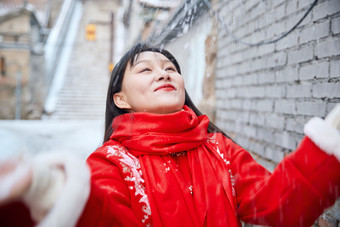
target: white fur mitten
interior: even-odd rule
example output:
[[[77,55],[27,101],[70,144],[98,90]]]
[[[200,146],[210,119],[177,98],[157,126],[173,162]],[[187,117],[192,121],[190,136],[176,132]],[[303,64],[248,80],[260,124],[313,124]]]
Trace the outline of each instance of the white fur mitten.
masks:
[[[75,226],[78,219],[81,214],[89,196],[90,190],[90,171],[83,161],[76,157],[68,153],[43,153],[33,158],[32,162],[33,168],[33,181],[28,191],[24,196],[24,200],[30,209],[33,219],[38,222],[38,227],[65,226]]]
[[[325,120],[320,119],[322,118],[315,117],[307,122],[304,128],[304,133],[319,147],[324,151],[330,155],[334,155],[340,163],[340,104],[337,104],[327,116]]]
[[[339,132],[340,130],[340,104],[337,104],[332,110],[326,117],[325,119],[326,123],[333,127],[334,128],[336,128]]]

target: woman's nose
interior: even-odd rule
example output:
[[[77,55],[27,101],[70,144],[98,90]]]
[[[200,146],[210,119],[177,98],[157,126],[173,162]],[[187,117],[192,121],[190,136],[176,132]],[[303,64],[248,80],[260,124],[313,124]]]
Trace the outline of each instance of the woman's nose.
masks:
[[[165,70],[159,70],[159,72],[157,74],[157,81],[164,80],[170,80],[170,74]]]

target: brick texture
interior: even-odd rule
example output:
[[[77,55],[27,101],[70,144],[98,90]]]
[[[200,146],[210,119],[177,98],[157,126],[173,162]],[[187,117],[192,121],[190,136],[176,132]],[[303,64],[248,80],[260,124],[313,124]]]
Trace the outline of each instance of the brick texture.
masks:
[[[269,45],[255,46],[248,46],[235,41],[219,25],[216,77],[216,124],[220,127],[251,153],[256,161],[271,171],[286,155],[295,150],[303,137],[303,128],[307,121],[314,116],[325,117],[330,110],[340,101],[340,0],[323,0],[318,2],[311,12],[299,26],[289,35],[277,42]],[[254,43],[278,37],[297,23],[313,1],[298,0],[276,1],[269,2],[258,0],[247,1],[231,0],[218,0],[222,3],[218,8],[226,23],[236,36],[244,41]],[[334,226],[322,219],[319,219],[317,226]],[[334,206],[329,211],[340,214],[339,206]],[[333,215],[336,222],[340,224],[340,219]]]
[[[253,154],[260,163],[271,169],[287,154],[294,150],[303,136],[303,125],[313,116],[325,117],[334,105],[340,101],[340,2],[336,0],[324,0],[318,2],[306,19],[290,34],[274,44],[258,46],[248,46],[234,41],[223,28],[219,25],[216,79],[216,123],[239,143]],[[297,0],[277,1],[270,3],[261,0],[245,1],[232,0],[228,1],[219,0],[218,9],[225,22],[237,37],[247,42],[257,42],[275,38],[287,31],[299,20],[309,7],[312,1]]]

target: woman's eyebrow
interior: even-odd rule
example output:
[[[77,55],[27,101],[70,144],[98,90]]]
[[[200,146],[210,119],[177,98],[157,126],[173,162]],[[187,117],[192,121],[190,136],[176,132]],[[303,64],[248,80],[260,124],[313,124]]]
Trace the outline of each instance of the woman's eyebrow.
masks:
[[[131,70],[137,65],[141,63],[151,63],[155,61],[153,60],[146,60],[148,59],[144,60],[137,61],[132,65]],[[157,59],[163,63],[172,63],[170,60],[166,59]]]
[[[153,61],[150,60],[139,60],[141,61],[136,61],[131,67],[132,70],[136,65],[143,63],[149,63]]]

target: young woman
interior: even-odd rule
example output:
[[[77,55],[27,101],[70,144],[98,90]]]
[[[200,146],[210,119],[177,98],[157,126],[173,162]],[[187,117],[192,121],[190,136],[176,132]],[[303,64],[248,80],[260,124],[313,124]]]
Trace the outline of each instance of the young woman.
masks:
[[[296,150],[282,161],[272,174],[254,161],[248,152],[234,142],[197,110],[185,90],[184,83],[178,63],[170,53],[164,49],[138,44],[129,51],[114,68],[108,90],[106,113],[104,143],[87,159],[87,166],[83,166],[79,161],[66,155],[54,154],[41,155],[30,161],[24,160],[8,161],[0,167],[1,182],[0,191],[0,202],[8,204],[0,209],[0,225],[19,223],[27,226],[37,223],[41,226],[217,226],[241,226],[240,221],[271,226],[310,226],[325,208],[333,204],[340,194],[340,107],[335,108],[325,120],[314,118],[305,125],[306,136]],[[28,211],[33,219],[29,219]]]

